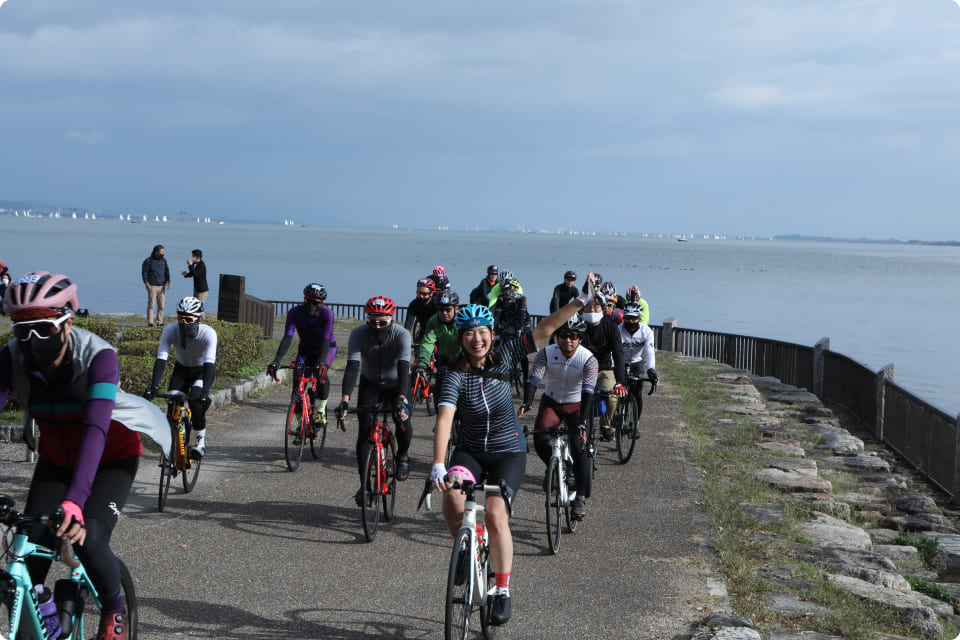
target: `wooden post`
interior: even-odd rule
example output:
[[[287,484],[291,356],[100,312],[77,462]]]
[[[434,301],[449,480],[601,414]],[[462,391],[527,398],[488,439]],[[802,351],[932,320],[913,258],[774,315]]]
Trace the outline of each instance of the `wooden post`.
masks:
[[[829,350],[830,344],[830,338],[826,337],[819,340],[814,346],[813,363],[813,378],[812,382],[813,388],[813,393],[822,401],[824,398],[824,353]]]
[[[875,429],[875,437],[880,442],[884,442],[884,425],[885,403],[885,396],[886,382],[894,380],[894,364],[891,363],[879,371],[877,375],[877,403],[876,401],[877,409]]]
[[[960,504],[960,467],[960,439],[960,414],[958,414],[954,424],[955,436],[955,458],[953,468],[952,504]]]
[[[663,350],[671,352],[675,351],[675,332],[678,322],[678,318],[674,317],[665,320],[663,324]]]

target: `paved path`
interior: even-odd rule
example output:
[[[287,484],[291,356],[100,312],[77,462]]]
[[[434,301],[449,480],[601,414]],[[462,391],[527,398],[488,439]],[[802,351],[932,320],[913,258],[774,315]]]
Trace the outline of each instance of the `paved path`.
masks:
[[[187,496],[175,484],[164,513],[156,512],[157,471],[155,454],[144,455],[134,490],[112,545],[127,562],[139,587],[142,638],[293,639],[442,638],[443,602],[450,543],[438,513],[415,512],[416,500],[429,467],[431,420],[416,410],[411,480],[399,486],[396,520],[382,525],[375,543],[364,542],[358,509],[351,498],[358,484],[354,458],[355,421],[347,434],[331,428],[322,460],[307,458],[297,473],[287,471],[283,460],[282,418],[289,392],[277,388],[257,398],[210,413],[208,452],[196,490]],[[605,444],[588,516],[574,534],[565,534],[557,557],[547,552],[543,519],[542,464],[532,452],[513,523],[516,546],[513,581],[514,617],[497,635],[501,638],[614,638],[671,639],[689,633],[691,625],[717,604],[706,591],[712,560],[703,544],[703,517],[690,484],[682,431],[677,424],[677,407],[668,385],[648,400],[643,419],[645,434],[628,466],[615,465],[616,453]],[[3,445],[0,486],[21,498],[30,470],[19,447]]]

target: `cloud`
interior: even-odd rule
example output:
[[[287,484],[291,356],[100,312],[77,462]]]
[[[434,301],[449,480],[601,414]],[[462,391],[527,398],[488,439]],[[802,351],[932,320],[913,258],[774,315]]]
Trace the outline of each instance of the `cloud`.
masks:
[[[85,131],[67,130],[64,135],[68,139],[86,144],[95,144],[100,142],[102,138],[101,134],[96,131]]]

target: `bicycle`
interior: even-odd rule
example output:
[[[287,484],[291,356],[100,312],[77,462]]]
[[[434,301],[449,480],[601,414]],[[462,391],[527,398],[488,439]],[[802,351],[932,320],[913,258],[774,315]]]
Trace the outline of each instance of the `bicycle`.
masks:
[[[202,458],[192,455],[187,449],[192,429],[192,415],[184,391],[172,390],[165,394],[157,394],[153,397],[167,399],[167,419],[171,429],[172,438],[171,455],[167,456],[166,452],[161,452],[160,463],[160,474],[158,500],[158,510],[163,511],[168,496],[172,478],[181,475],[184,492],[189,493],[195,488],[201,464]]]
[[[318,422],[314,413],[314,404],[317,368],[300,364],[279,365],[277,369],[291,369],[301,373],[294,397],[292,397],[287,411],[284,432],[284,440],[285,460],[289,471],[295,472],[301,464],[305,443],[309,440],[311,453],[314,459],[318,459],[323,452],[327,433],[327,421],[323,418]]]
[[[626,464],[632,457],[638,435],[639,418],[642,411],[642,388],[644,382],[651,382],[651,388],[647,395],[651,395],[655,391],[655,386],[649,378],[628,374],[627,379],[628,394],[620,399],[617,408],[611,421],[611,425],[615,431],[615,442],[619,460],[621,464]]]
[[[5,570],[0,571],[0,598],[4,611],[0,624],[0,637],[19,640],[49,640],[51,636],[40,612],[40,602],[26,565],[27,558],[42,558],[63,563],[69,567],[69,578],[56,580],[54,594],[61,630],[59,640],[83,640],[87,636],[85,609],[87,602],[91,602],[97,609],[101,608],[100,596],[84,566],[74,555],[72,545],[59,541],[57,551],[28,541],[28,530],[35,524],[57,526],[62,515],[33,517],[13,510],[15,502],[10,496],[0,494],[0,524],[7,528],[3,536],[4,544]],[[127,612],[128,639],[135,640],[138,636],[138,603],[132,578],[124,562],[117,560],[120,564],[122,596]],[[14,533],[11,539],[8,532],[12,529]]]
[[[506,483],[502,480],[498,486],[464,480],[453,482],[453,488],[462,490],[466,497],[462,524],[455,538],[450,561],[445,602],[445,640],[466,640],[469,634],[471,617],[476,610],[479,614],[481,635],[486,640],[493,640],[497,627],[489,623],[489,602],[495,590],[495,584],[490,564],[490,548],[485,526],[485,499],[479,504],[475,498],[475,493],[480,490],[486,499],[488,493],[499,493],[504,499],[508,513],[512,513],[512,505]],[[429,497],[434,484],[428,479],[418,505],[418,509]],[[449,481],[449,475],[444,480]]]
[[[390,406],[381,403],[371,406],[348,409],[347,413],[357,414],[367,412],[372,414],[373,420],[370,430],[369,449],[363,468],[361,507],[361,522],[366,540],[371,543],[375,538],[379,527],[381,504],[383,509],[383,520],[388,523],[393,517],[395,508],[398,462],[396,448],[393,437],[387,425],[387,414],[395,412]],[[338,426],[345,430],[342,418],[338,416]]]
[[[431,387],[431,383],[436,371],[435,362],[431,360],[429,369],[425,370],[421,368],[415,370],[412,388],[412,394],[415,407],[425,403],[426,413],[431,416],[435,413],[434,393]]]
[[[560,426],[532,430],[530,433],[550,433],[551,455],[547,470],[548,485],[545,495],[546,519],[546,529],[548,544],[552,554],[558,554],[561,535],[561,522],[565,521],[567,529],[571,534],[575,531],[579,519],[571,515],[571,507],[577,493],[570,485],[572,479],[573,459],[566,436],[572,431],[577,432],[574,437],[579,437],[579,429],[573,430]]]

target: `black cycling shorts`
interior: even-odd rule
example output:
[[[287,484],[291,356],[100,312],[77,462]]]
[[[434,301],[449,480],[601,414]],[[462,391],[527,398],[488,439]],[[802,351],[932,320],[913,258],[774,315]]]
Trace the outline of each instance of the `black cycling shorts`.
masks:
[[[468,468],[478,482],[483,480],[488,484],[498,485],[501,479],[505,481],[512,498],[515,498],[524,479],[527,456],[526,452],[498,453],[487,453],[475,452],[459,448],[454,448],[448,468],[459,466]]]

